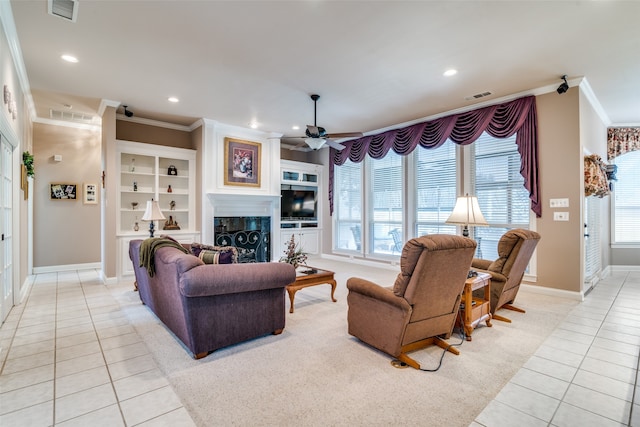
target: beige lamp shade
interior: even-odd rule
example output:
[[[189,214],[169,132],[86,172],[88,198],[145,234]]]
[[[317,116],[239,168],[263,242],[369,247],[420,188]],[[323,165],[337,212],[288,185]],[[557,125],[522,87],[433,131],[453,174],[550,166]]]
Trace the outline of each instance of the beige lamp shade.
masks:
[[[146,209],[143,216],[142,215],[142,220],[146,221],[150,221],[149,231],[150,233],[150,237],[154,237],[154,221],[160,220],[164,220],[166,219],[162,213],[159,207],[158,202],[153,200],[147,202]]]
[[[143,216],[142,215],[142,220],[147,221],[165,220],[166,219],[162,213],[160,209],[157,201],[152,200],[147,202],[146,209]]]
[[[463,234],[464,236],[468,236],[468,225],[477,226],[487,226],[489,225],[485,219],[480,209],[478,202],[477,197],[466,194],[465,196],[458,197],[453,212],[445,222],[448,224],[464,225]]]

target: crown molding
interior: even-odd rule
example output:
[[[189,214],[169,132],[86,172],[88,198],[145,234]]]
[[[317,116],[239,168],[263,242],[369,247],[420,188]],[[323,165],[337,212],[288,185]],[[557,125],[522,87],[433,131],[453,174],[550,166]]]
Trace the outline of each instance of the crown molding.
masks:
[[[611,121],[601,104],[595,95],[586,77],[582,77],[579,83],[579,88],[594,109],[596,113],[600,118],[606,127],[611,125]]]
[[[101,99],[101,101],[99,107],[97,111],[98,116],[102,117],[107,107],[112,107],[116,109],[118,108],[121,103],[122,102],[105,99]]]
[[[136,123],[146,125],[176,130],[188,132],[192,131],[191,126],[187,126],[170,123],[157,120],[135,117],[127,117],[123,114],[116,114],[116,119],[118,120]]]
[[[0,1],[0,21],[3,27],[18,79],[20,83],[26,104],[32,119],[37,118],[35,104],[31,93],[29,81],[24,62],[18,38],[10,2],[11,1]]]

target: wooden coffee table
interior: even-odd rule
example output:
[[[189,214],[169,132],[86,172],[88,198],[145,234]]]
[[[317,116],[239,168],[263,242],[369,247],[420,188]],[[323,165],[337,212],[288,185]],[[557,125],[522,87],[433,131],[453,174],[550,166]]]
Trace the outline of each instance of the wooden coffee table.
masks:
[[[290,301],[290,313],[294,313],[294,303],[295,293],[299,290],[308,287],[323,284],[327,284],[331,285],[331,298],[333,302],[338,301],[334,298],[334,294],[336,287],[336,282],[334,279],[334,272],[306,266],[301,266],[296,271],[296,280],[285,287],[289,295]]]

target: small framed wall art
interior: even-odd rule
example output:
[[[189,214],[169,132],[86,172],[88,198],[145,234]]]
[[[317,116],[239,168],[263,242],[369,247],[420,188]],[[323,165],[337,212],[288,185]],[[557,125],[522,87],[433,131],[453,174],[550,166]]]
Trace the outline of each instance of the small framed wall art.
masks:
[[[97,184],[89,183],[85,183],[84,186],[84,194],[83,203],[86,204],[97,204]]]
[[[77,184],[63,183],[50,183],[50,200],[77,200]]]
[[[224,139],[224,184],[229,185],[260,187],[261,165],[261,143],[239,140],[228,137]]]

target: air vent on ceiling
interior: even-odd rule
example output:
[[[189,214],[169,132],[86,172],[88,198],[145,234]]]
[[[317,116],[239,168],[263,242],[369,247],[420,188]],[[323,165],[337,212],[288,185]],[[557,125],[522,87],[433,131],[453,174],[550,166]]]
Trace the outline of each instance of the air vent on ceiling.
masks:
[[[78,0],[48,0],[48,13],[55,16],[68,20],[72,22],[76,22],[78,11]]]
[[[484,92],[465,97],[465,100],[473,100],[478,99],[492,95],[492,92],[488,91],[487,91],[485,92]]]
[[[94,124],[94,116],[92,115],[81,113],[65,111],[56,110],[50,109],[50,118],[54,120],[59,120],[72,122],[77,123]]]

